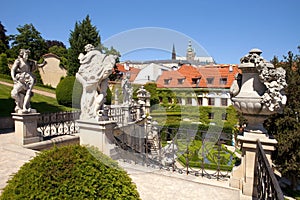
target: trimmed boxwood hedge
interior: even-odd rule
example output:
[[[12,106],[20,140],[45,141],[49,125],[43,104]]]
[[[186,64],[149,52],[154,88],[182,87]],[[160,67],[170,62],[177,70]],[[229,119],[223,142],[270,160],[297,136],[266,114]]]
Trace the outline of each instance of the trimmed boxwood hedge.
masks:
[[[72,145],[59,148],[55,147],[50,150],[42,152],[29,162],[23,165],[19,171],[14,175],[12,179],[8,181],[8,185],[4,189],[0,199],[3,200],[11,199],[15,200],[20,199],[106,199],[140,199],[135,185],[132,183],[130,178],[125,171],[119,168],[116,162],[104,155],[95,148],[89,148],[78,145]]]
[[[82,92],[82,87],[81,83],[78,82],[74,76],[68,76],[66,77],[61,79],[60,83],[57,85],[56,90],[56,96],[57,102],[61,105],[62,105],[75,108],[80,108],[80,103]],[[111,105],[112,93],[108,86],[107,91],[106,101],[105,104],[107,105]]]
[[[73,76],[69,76],[64,78],[59,82],[59,83],[56,88],[56,97],[57,101],[60,105],[69,106],[67,107],[72,107],[72,101],[73,89],[74,83],[76,78]]]

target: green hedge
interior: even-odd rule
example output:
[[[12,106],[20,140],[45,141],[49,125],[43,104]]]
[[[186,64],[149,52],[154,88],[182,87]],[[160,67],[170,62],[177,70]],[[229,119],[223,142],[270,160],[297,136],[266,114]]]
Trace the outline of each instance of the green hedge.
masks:
[[[60,105],[69,106],[67,107],[72,107],[72,102],[73,88],[75,80],[75,77],[73,76],[67,76],[69,77],[62,78],[58,85],[57,84],[56,91],[56,97],[57,101]]]
[[[82,87],[81,83],[78,82],[74,76],[68,76],[66,77],[61,79],[60,83],[57,85],[56,90],[56,94],[57,102],[61,105],[67,106],[75,108],[80,108],[80,103],[82,92]],[[106,105],[111,105],[112,93],[109,88],[107,88]]]
[[[59,148],[54,148],[48,151],[42,152],[29,162],[23,165],[19,171],[14,175],[12,179],[8,181],[8,185],[4,189],[0,200],[13,199],[13,200],[20,199],[121,199],[140,199],[135,185],[131,181],[127,173],[118,167],[117,163],[113,161],[94,148],[90,149],[77,145],[72,145]]]

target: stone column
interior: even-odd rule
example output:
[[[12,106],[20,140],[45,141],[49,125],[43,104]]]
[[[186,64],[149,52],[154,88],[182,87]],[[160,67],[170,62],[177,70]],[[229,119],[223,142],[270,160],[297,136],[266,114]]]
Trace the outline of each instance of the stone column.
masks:
[[[123,116],[123,120],[124,124],[123,125],[125,126],[130,122],[132,121],[131,118],[130,112],[129,105],[125,105],[121,106],[121,107],[123,115],[122,118]]]
[[[88,145],[97,147],[100,151],[102,151],[105,155],[110,156],[112,152],[111,152],[115,147],[113,132],[113,131],[117,124],[113,121],[103,121],[81,120],[77,120],[77,124],[78,124],[80,130],[79,134],[80,140],[80,145]]]
[[[40,113],[34,113],[24,114],[12,113],[12,117],[14,121],[15,125],[15,133],[16,143],[20,145],[24,145],[37,142],[42,141],[42,139],[39,134],[37,130],[37,124],[38,118]]]
[[[238,136],[238,140],[241,144],[242,148],[242,153],[241,164],[233,169],[230,181],[230,186],[232,187],[241,189],[244,195],[253,196],[257,196],[257,193],[255,185],[255,171],[254,173],[256,162],[257,144],[257,140],[261,141],[262,146],[270,164],[272,167],[271,153],[275,150],[275,146],[278,142],[274,139],[271,139],[264,134],[254,133],[248,132],[244,132],[244,136]]]

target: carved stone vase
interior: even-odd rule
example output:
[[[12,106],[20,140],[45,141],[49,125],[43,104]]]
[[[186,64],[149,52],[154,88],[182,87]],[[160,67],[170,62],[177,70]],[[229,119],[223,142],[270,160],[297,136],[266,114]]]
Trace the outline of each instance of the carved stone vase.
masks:
[[[241,189],[243,194],[250,196],[257,197],[257,192],[255,172],[255,168],[257,161],[256,155],[257,149],[257,139],[261,142],[263,148],[266,156],[270,164],[272,163],[271,154],[275,149],[277,142],[275,139],[269,137],[266,130],[263,126],[263,122],[271,114],[281,111],[286,102],[286,96],[282,94],[282,90],[286,87],[285,76],[285,70],[281,68],[275,68],[273,64],[269,63],[260,56],[262,51],[258,49],[252,49],[248,54],[241,58],[241,64],[238,66],[242,73],[237,75],[235,80],[230,88],[231,98],[233,105],[247,120],[247,125],[244,131],[243,135],[239,135],[237,139],[242,148],[241,164],[233,168],[230,181],[230,186],[232,187]]]
[[[280,111],[283,107],[286,101],[286,97],[280,91],[286,86],[285,79],[285,71],[282,69],[277,69],[270,63],[264,60],[260,55],[262,51],[258,49],[252,49],[249,53],[241,59],[241,63],[238,68],[242,71],[241,75],[237,76],[236,80],[231,88],[233,106],[240,112],[241,112],[248,122],[245,131],[256,133],[265,133],[267,132],[263,126],[263,122],[270,115]]]

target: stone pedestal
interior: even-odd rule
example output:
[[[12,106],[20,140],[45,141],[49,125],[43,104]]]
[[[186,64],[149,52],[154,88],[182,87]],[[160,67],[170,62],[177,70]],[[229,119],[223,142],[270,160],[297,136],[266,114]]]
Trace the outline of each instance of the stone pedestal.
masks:
[[[123,117],[122,115],[123,121],[123,125],[127,126],[126,125],[130,122],[131,122],[130,109],[129,105],[124,105],[120,108],[122,108]]]
[[[116,125],[116,122],[112,121],[102,121],[82,120],[77,120],[77,123],[79,127],[80,132],[79,133],[80,141],[80,145],[85,145],[94,146],[96,147],[106,155],[109,156],[111,155],[111,150],[115,148],[114,138],[113,134],[113,130]]]
[[[20,145],[24,145],[34,143],[41,141],[42,141],[42,139],[39,134],[37,130],[37,124],[38,118],[40,113],[34,113],[24,114],[12,113],[12,117],[14,121],[15,125],[15,133],[16,143]]]
[[[254,173],[256,161],[257,145],[257,140],[260,140],[261,143],[270,164],[272,166],[271,154],[275,149],[277,142],[275,139],[270,139],[264,134],[254,133],[248,132],[244,132],[244,136],[238,136],[238,140],[242,146],[242,153],[241,164],[233,169],[232,174],[230,180],[230,186],[232,187],[241,189],[243,194],[249,196],[257,196],[257,193],[255,183]]]

